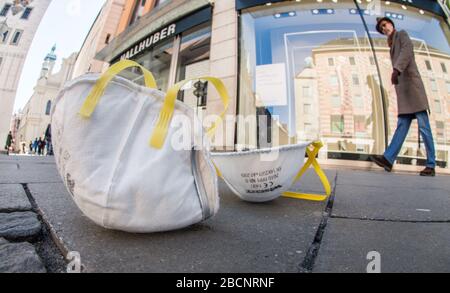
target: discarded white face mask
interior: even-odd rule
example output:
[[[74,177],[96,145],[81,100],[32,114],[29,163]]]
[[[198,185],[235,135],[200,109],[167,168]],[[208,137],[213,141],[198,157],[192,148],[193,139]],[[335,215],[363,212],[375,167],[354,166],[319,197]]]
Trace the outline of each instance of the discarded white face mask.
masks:
[[[176,96],[183,83],[177,84],[167,95],[159,91],[139,86],[127,80],[114,76],[127,67],[140,67],[145,73],[146,85],[156,88],[154,79],[150,73],[136,63],[126,60],[115,64],[100,79],[98,75],[88,75],[72,82],[65,87],[56,99],[52,111],[52,130],[55,156],[58,169],[68,189],[77,205],[85,215],[99,225],[111,229],[141,233],[166,231],[183,228],[214,216],[219,209],[219,201],[216,172],[209,156],[207,140],[200,123],[192,123],[198,126],[191,135],[203,138],[199,140],[193,140],[192,149],[175,151],[170,144],[170,139],[176,130],[169,126],[172,117],[179,115],[187,116],[192,121],[197,118],[192,108],[176,100]],[[198,141],[206,144],[199,147],[194,145]],[[223,87],[221,82],[211,78],[216,83]],[[148,143],[151,135],[151,147]]]
[[[301,144],[284,146],[270,149],[262,149],[244,152],[218,153],[212,153],[213,160],[219,174],[232,191],[243,200],[251,202],[265,202],[270,201],[282,196],[317,201],[321,201],[326,200],[331,193],[331,187],[325,175],[316,161],[315,157],[322,145],[319,143],[313,143],[314,151],[308,149],[309,143],[303,143]],[[293,184],[300,179],[305,172],[312,165],[313,165],[323,184],[326,191],[326,195],[308,194],[298,193],[289,191]],[[309,160],[305,163],[305,150],[309,156]]]

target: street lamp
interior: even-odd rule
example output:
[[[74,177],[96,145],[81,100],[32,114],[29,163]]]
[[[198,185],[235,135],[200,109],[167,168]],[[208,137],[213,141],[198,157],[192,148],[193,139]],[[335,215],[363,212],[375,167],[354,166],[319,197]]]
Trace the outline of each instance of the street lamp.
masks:
[[[207,94],[208,82],[201,82],[199,79],[194,85],[195,90],[194,90],[193,94],[197,97],[197,113],[199,107],[205,107],[207,103]]]

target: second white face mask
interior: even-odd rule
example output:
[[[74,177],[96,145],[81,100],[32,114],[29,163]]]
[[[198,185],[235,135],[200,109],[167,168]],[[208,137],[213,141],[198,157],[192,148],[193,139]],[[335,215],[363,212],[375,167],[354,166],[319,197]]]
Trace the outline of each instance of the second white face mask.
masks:
[[[223,179],[234,193],[243,200],[253,202],[265,202],[273,200],[281,196],[292,187],[296,176],[305,163],[305,155],[306,149],[310,142],[286,146],[269,149],[264,149],[245,152],[219,153],[213,153],[212,156],[214,162]]]

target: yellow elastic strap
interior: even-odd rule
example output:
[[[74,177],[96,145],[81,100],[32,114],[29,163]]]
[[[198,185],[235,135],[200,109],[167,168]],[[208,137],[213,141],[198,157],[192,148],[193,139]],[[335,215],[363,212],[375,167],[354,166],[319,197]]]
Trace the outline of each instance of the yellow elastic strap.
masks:
[[[325,195],[300,193],[288,191],[283,193],[284,197],[300,199],[308,200],[313,201],[325,201],[331,194],[331,186],[327,177],[325,173],[324,173],[316,159],[317,154],[318,155],[319,151],[323,146],[322,142],[315,142],[311,145],[313,149],[307,148],[308,160],[302,168],[296,177],[294,183],[300,180],[301,178],[311,165],[313,166],[315,171],[319,177],[322,183],[325,190]]]
[[[215,164],[214,162],[213,164],[215,168],[216,172],[216,173],[219,178],[223,179],[223,175],[222,174],[218,168]]]
[[[219,79],[211,77],[200,77],[198,78],[188,79],[178,83],[168,90],[163,106],[160,112],[159,119],[155,127],[150,140],[150,146],[159,149],[163,147],[174,111],[176,101],[178,93],[184,85],[191,81],[200,80],[206,80],[212,83],[216,88],[221,98],[224,105],[224,109],[220,116],[207,131],[208,135],[212,135],[217,126],[222,120],[228,108],[230,98],[226,89],[222,81]]]
[[[86,99],[82,107],[79,112],[82,117],[89,118],[95,110],[98,103],[103,95],[106,88],[110,81],[117,75],[124,70],[128,68],[136,67],[140,68],[143,73],[146,86],[150,88],[156,89],[157,85],[154,77],[152,73],[145,68],[139,64],[133,61],[129,60],[123,60],[116,63],[109,68],[97,81],[95,85],[89,95]]]

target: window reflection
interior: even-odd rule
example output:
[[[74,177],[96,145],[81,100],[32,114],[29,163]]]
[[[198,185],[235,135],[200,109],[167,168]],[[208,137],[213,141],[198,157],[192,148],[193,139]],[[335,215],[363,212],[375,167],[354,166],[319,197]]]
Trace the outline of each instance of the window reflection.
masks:
[[[271,129],[264,129],[264,125],[258,125],[258,132],[254,137],[251,132],[244,133],[245,126],[239,127],[238,143],[251,147],[259,147],[258,141],[263,131],[279,132],[278,144],[286,144],[321,138],[325,143],[324,155],[330,158],[348,158],[348,154],[364,154],[380,152],[384,150],[385,141],[381,93],[372,49],[359,14],[350,13],[356,8],[353,1],[340,1],[336,3],[317,3],[317,1],[303,1],[295,4],[273,4],[271,8],[261,7],[247,10],[242,16],[241,65],[240,114],[247,117],[258,112],[254,110],[255,105],[265,108],[275,122]],[[286,91],[282,92],[283,86],[278,84],[278,99],[270,99],[268,93],[257,91],[265,80],[256,73],[266,65],[266,77],[279,69],[280,64],[285,65],[286,82]],[[277,14],[284,15],[290,11],[296,12],[290,17],[273,17]],[[276,129],[275,125],[281,125],[283,129]]]
[[[438,164],[443,167],[448,165],[450,117],[450,76],[447,71],[450,65],[449,27],[440,17],[407,5],[405,10],[401,5],[391,2],[388,6],[384,0],[376,16],[369,9],[370,4],[359,0],[369,31],[365,27],[353,1],[323,2],[305,0],[294,3],[289,1],[243,10],[241,17],[240,90],[238,132],[238,144],[243,148],[257,148],[266,145],[273,146],[320,138],[326,145],[320,156],[326,158],[366,160],[368,154],[382,154],[386,146],[386,139],[391,140],[397,121],[397,101],[394,87],[390,80],[392,66],[386,39],[375,30],[377,16],[391,16],[397,24],[397,28],[407,30],[413,40],[417,63],[425,85],[432,109],[431,122],[436,139]],[[424,146],[418,149],[418,125],[414,123],[398,162],[408,164],[419,164],[425,159]],[[259,123],[259,115],[269,115],[269,123]],[[262,138],[272,136],[270,143],[261,143]],[[284,76],[285,82],[276,76]]]

